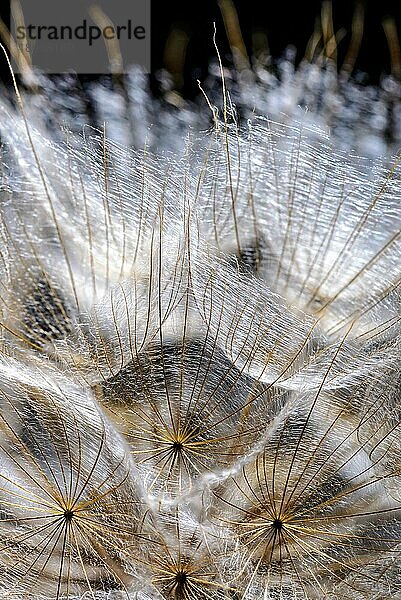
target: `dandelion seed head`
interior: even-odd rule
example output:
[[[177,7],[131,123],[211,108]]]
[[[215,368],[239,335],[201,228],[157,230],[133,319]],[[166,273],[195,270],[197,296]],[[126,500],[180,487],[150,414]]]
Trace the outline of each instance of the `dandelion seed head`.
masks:
[[[400,546],[400,293],[399,128],[384,136],[399,107],[399,84],[387,77],[378,89],[360,87],[326,60],[304,61],[296,70],[290,54],[280,61],[276,72],[259,66],[241,76],[214,66],[204,92],[208,112],[195,110],[170,89],[166,101],[151,99],[141,69],[130,70],[121,89],[97,81],[81,91],[71,76],[52,80],[33,72],[37,94],[28,87],[16,103],[1,99],[0,266],[0,598],[40,600],[119,599],[305,600],[396,597],[400,592],[398,558]],[[94,112],[89,126],[86,111],[89,98]]]

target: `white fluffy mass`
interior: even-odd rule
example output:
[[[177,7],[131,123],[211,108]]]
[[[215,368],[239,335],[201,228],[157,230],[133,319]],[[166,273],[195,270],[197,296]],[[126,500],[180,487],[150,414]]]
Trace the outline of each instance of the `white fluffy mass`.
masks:
[[[1,164],[0,201],[0,598],[43,600],[263,600],[380,599],[401,597],[401,390],[400,386],[401,166],[394,150],[401,142],[400,87],[389,77],[378,90],[339,79],[330,65],[304,64],[295,72],[289,61],[281,61],[281,77],[259,68],[241,85],[225,80],[231,91],[219,112],[215,78],[209,81],[209,103],[174,107],[148,96],[145,76],[135,68],[128,73],[125,91],[95,82],[81,94],[68,78],[50,81],[38,73],[36,91],[24,90],[21,108],[4,96],[0,103]],[[92,121],[85,113],[89,96],[92,104]],[[388,136],[389,110],[396,125]]]

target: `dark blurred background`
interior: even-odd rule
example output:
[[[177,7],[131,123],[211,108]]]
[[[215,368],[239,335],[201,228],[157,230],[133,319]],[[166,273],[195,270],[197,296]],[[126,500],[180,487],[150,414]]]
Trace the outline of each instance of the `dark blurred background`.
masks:
[[[256,0],[202,0],[196,3],[189,0],[152,0],[152,65],[153,89],[158,87],[158,74],[164,67],[172,72],[174,85],[184,96],[191,97],[198,93],[197,79],[204,80],[211,59],[217,57],[213,42],[213,23],[216,22],[216,40],[224,62],[230,64],[230,43],[241,47],[241,52],[251,57],[255,52],[261,56],[269,54],[276,59],[283,55],[289,45],[297,49],[295,61],[302,60],[317,23],[322,16],[322,0],[264,2]],[[382,75],[392,72],[397,77],[401,76],[399,44],[397,38],[400,34],[401,14],[401,0],[334,0],[331,4],[324,1],[323,18],[326,35],[330,36],[330,30],[339,37],[336,51],[338,65],[342,64],[350,48],[354,14],[358,14],[359,31],[353,39],[357,38],[363,25],[363,37],[353,65],[353,73],[366,72],[368,81],[378,83]],[[5,24],[9,22],[9,9],[7,1],[1,0],[0,14]],[[4,79],[8,79],[5,61],[1,59],[1,71]]]
[[[339,67],[343,62],[349,50],[354,16],[363,28],[363,35],[355,63],[354,73],[365,72],[370,82],[378,83],[383,73],[399,70],[399,65],[391,64],[400,59],[398,42],[394,37],[394,28],[401,36],[401,0],[395,0],[335,0],[331,3],[314,0],[293,2],[285,1],[232,0],[226,1],[208,0],[198,3],[180,1],[164,2],[160,0],[152,0],[152,63],[154,72],[164,66],[177,69],[176,84],[181,85],[184,96],[197,93],[196,79],[203,80],[207,72],[209,61],[216,56],[213,40],[213,22],[216,23],[218,48],[227,63],[230,47],[226,33],[226,27],[231,15],[222,17],[222,12],[230,13],[230,5],[234,6],[246,52],[251,56],[255,50],[260,53],[267,47],[272,57],[279,58],[290,44],[297,49],[295,61],[300,61],[303,57],[318,20],[322,18],[322,5],[324,15],[332,14],[333,29],[340,37],[337,50]],[[185,56],[174,56],[174,46],[180,49],[180,41]],[[385,29],[391,40],[393,57],[391,57]],[[182,76],[179,71],[182,61]]]

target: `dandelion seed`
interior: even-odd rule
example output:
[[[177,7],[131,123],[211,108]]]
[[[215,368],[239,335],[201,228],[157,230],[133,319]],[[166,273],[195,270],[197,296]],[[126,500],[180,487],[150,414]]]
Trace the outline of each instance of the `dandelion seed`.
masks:
[[[136,361],[114,378],[107,381],[98,392],[98,399],[108,408],[119,428],[125,435],[136,463],[147,471],[152,493],[156,493],[158,489],[175,495],[189,492],[196,481],[220,470],[226,470],[251,449],[265,427],[276,403],[275,392],[265,388],[245,375],[216,348],[216,342],[210,334],[193,339],[185,337],[185,331],[182,340],[160,346],[146,348]]]
[[[96,590],[115,589],[125,590],[126,598],[130,579],[124,572],[121,559],[121,550],[128,540],[131,545],[141,510],[138,488],[132,477],[132,470],[122,441],[103,417],[88,392],[47,369],[29,373],[37,384],[30,384],[14,370],[14,378],[7,377],[3,366],[1,397],[2,407],[1,423],[2,437],[0,452],[0,596],[9,598],[34,597],[71,598],[84,594],[94,598]]]
[[[270,382],[286,380],[288,385],[320,385],[322,375],[332,362],[330,380],[324,385],[348,385],[354,376],[365,376],[398,360],[399,280],[400,225],[397,204],[399,181],[399,159],[395,159],[388,170],[377,168],[372,178],[334,152],[325,138],[315,131],[316,140],[310,140],[308,132],[294,126],[288,127],[266,121],[262,126],[250,127],[248,141],[234,128],[227,151],[220,140],[221,151],[212,161],[211,173],[216,186],[212,189],[206,184],[198,211],[206,216],[201,227],[203,242],[194,242],[192,273],[195,297],[206,322],[210,315],[210,325],[218,337],[218,343],[231,359],[241,363],[255,377]],[[249,258],[250,249],[255,257],[254,274],[237,262]],[[235,199],[235,212],[227,200],[229,186]],[[258,301],[246,302],[249,293]],[[224,318],[218,320],[224,304]],[[227,259],[217,255],[216,246],[220,251]],[[236,245],[234,231],[239,231]]]
[[[373,597],[387,589],[398,590],[396,560],[400,545],[399,524],[401,504],[391,491],[400,475],[399,465],[390,460],[392,449],[387,438],[392,427],[383,427],[383,422],[374,426],[375,412],[383,403],[383,397],[376,393],[375,402],[369,394],[370,407],[365,406],[360,419],[349,420],[349,411],[357,406],[358,395],[350,395],[342,405],[337,398],[319,394],[309,399],[300,396],[290,408],[283,406],[283,416],[272,423],[263,451],[253,460],[245,463],[239,473],[223,482],[213,491],[214,499],[210,513],[212,520],[232,529],[241,546],[243,584],[249,597],[258,597],[287,595],[296,598],[320,598],[335,593],[338,584],[350,594],[366,593],[366,577]]]
[[[8,202],[2,210],[3,238],[6,248],[12,248],[13,257],[8,265],[2,293],[3,330],[23,344],[26,349],[41,350],[91,379],[109,377],[125,364],[127,355],[131,356],[133,347],[140,348],[147,336],[151,339],[155,332],[157,302],[160,294],[165,295],[167,310],[173,305],[182,273],[182,239],[185,229],[180,222],[180,206],[170,202],[177,190],[171,168],[158,165],[144,150],[143,154],[126,152],[107,141],[106,133],[81,136],[78,140],[66,131],[63,140],[57,144],[48,140],[29,125],[31,135],[27,138],[24,123],[3,107],[2,112],[8,127],[3,130],[9,147],[9,163],[14,163],[9,172],[4,174],[3,189]],[[17,140],[21,137],[27,141],[21,147]],[[132,177],[132,185],[127,186],[127,177]]]
[[[190,600],[194,598],[205,600],[211,598],[218,600],[229,599],[236,591],[235,587],[227,580],[224,565],[227,555],[227,544],[213,528],[206,528],[201,526],[190,512],[183,506],[169,513],[161,512],[151,522],[145,523],[142,531],[143,539],[143,551],[142,556],[137,558],[138,565],[149,579],[153,589],[158,591],[163,598],[182,600]]]

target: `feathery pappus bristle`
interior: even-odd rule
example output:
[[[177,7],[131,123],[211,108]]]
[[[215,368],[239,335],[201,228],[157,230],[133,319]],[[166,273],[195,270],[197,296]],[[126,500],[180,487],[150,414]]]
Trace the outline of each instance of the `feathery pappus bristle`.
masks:
[[[307,59],[295,71],[285,58],[276,74],[257,64],[249,78],[225,71],[220,61],[202,90],[203,111],[183,101],[180,109],[148,95],[144,74],[134,68],[127,74],[124,90],[95,83],[82,94],[70,77],[51,79],[32,71],[34,84],[17,93],[17,105],[7,97],[0,100],[1,172],[0,195],[0,598],[43,600],[320,600],[397,598],[401,593],[399,557],[401,546],[401,426],[400,329],[401,179],[400,156],[395,153],[401,129],[384,139],[385,124],[364,111],[369,94],[327,60]],[[383,109],[390,84],[392,111],[399,110],[399,86],[389,77],[375,93],[375,109]],[[92,119],[87,118],[87,94],[92,97]]]

